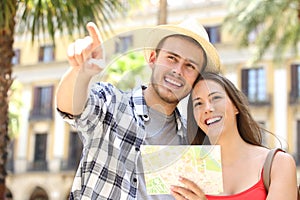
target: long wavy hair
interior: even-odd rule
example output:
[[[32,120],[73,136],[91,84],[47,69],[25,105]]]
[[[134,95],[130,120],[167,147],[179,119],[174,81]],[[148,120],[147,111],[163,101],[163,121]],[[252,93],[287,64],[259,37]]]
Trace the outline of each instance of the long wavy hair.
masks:
[[[246,142],[253,145],[262,146],[262,133],[266,130],[261,127],[253,118],[250,112],[249,107],[248,101],[245,95],[238,89],[236,87],[232,82],[223,76],[219,74],[207,72],[208,73],[201,73],[197,79],[194,84],[193,89],[194,91],[195,86],[199,81],[204,80],[211,80],[215,82],[221,86],[225,89],[226,93],[239,112],[236,116],[237,125],[238,131],[242,139]],[[208,138],[204,132],[197,124],[195,120],[193,112],[192,93],[191,94],[188,101],[187,128],[189,141],[193,144],[209,144]]]

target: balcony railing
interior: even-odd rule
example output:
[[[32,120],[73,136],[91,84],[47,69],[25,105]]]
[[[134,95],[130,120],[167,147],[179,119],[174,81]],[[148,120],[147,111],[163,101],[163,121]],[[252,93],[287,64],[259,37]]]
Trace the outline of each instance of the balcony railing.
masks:
[[[78,160],[72,159],[70,157],[70,159],[62,161],[61,166],[61,170],[70,170],[75,171],[77,169],[79,162]]]
[[[296,92],[292,91],[291,91],[289,95],[289,104],[291,105],[295,105],[299,104],[300,106],[300,98],[298,94]]]
[[[251,98],[251,100],[248,96],[248,101],[251,106],[270,106],[271,104],[271,95],[269,94],[264,98]]]
[[[11,173],[14,173],[14,160],[12,159],[8,159],[6,163],[6,170]]]
[[[296,162],[296,165],[299,166],[300,164],[300,155],[296,154],[293,154],[293,156]]]
[[[31,110],[29,120],[49,120],[53,119],[53,113],[52,109],[48,109],[34,108],[35,109]]]
[[[38,160],[28,163],[27,169],[29,170],[27,171],[48,171],[48,164],[46,160]]]

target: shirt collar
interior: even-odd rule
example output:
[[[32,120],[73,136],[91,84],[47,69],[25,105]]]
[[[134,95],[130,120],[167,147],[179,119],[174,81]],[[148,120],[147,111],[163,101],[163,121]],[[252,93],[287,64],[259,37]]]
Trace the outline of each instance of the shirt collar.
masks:
[[[133,99],[133,106],[137,115],[141,116],[144,119],[142,120],[147,120],[148,114],[148,109],[143,94],[143,90],[147,88],[147,87],[143,85],[134,89],[132,95]],[[183,136],[183,132],[187,132],[183,130],[180,129],[186,129],[186,121],[181,115],[178,109],[177,107],[174,112],[175,112],[175,117],[177,126],[177,130],[182,130],[177,132],[179,133],[182,137]]]

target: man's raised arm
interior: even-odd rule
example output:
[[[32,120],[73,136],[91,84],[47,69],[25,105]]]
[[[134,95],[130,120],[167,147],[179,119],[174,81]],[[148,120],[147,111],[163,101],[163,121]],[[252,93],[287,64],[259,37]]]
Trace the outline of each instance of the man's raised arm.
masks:
[[[78,39],[74,42],[69,45],[68,50],[68,60],[70,64],[70,68],[64,75],[61,80],[57,90],[56,96],[56,100],[57,108],[62,111],[73,115],[77,115],[81,114],[87,101],[89,84],[92,77],[102,71],[105,63],[100,60],[104,58],[103,49],[101,48],[101,44],[102,40],[97,26],[94,23],[90,22],[87,24],[87,28],[89,35],[82,39]]]

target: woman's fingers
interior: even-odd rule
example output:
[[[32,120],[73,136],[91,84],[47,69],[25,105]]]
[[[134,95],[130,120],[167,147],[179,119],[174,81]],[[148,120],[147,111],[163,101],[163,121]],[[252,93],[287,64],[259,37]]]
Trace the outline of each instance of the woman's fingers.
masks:
[[[203,191],[199,188],[197,184],[194,183],[194,182],[187,179],[183,177],[180,177],[179,180],[181,182],[194,193],[198,196],[201,197],[205,197],[205,195]]]
[[[171,188],[171,192],[173,196],[174,196],[176,200],[184,200],[188,199],[192,200],[192,197],[193,193],[189,190],[183,187],[177,186],[172,186]]]
[[[182,182],[185,186],[186,187],[176,186],[172,186],[171,188],[171,192],[173,196],[174,196],[176,200],[183,200],[187,199],[192,200],[206,200],[206,197],[202,190],[193,182],[189,180],[182,177],[179,178],[180,182]]]
[[[174,191],[171,191],[172,196],[177,200],[184,200],[188,199],[186,198],[183,196],[181,196],[183,195]]]

